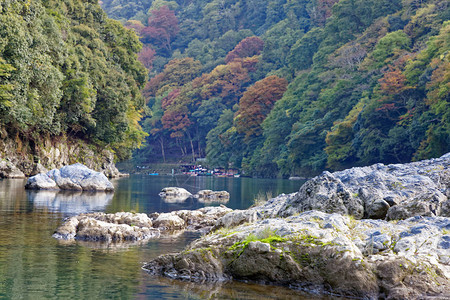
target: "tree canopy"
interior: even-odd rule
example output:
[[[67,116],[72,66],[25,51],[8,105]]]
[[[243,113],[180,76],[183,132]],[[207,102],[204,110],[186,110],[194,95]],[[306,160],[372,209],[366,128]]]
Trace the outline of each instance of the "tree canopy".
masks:
[[[150,1],[144,5],[139,0],[128,1],[128,9],[116,9],[123,1],[103,0],[103,6],[110,16],[121,20],[140,35],[141,41],[155,53],[147,60],[151,78],[144,92],[151,113],[144,122],[146,130],[150,133],[144,150],[136,152],[137,158],[144,161],[165,157],[193,159],[206,156],[211,166],[236,167],[251,175],[267,176],[311,175],[326,169],[334,170],[378,162],[395,163],[439,156],[450,150],[449,93],[449,34],[450,4],[444,0],[268,0],[240,0]],[[163,41],[145,34],[146,28],[164,28],[172,30]],[[159,14],[166,16],[163,22],[157,22]]]

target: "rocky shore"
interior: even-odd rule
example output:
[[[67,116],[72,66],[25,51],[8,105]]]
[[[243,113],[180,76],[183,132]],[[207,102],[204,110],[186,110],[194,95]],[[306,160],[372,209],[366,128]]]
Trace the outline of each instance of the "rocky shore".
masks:
[[[223,206],[217,207],[207,207],[192,211],[188,210],[182,210],[169,213],[154,213],[150,215],[141,213],[119,212],[114,214],[94,213],[81,214],[67,219],[56,231],[53,236],[58,239],[67,240],[101,241],[106,242],[140,241],[151,238],[158,237],[162,234],[170,234],[177,231],[186,230],[193,230],[208,231],[215,225],[217,220],[232,210]]]
[[[43,138],[39,141],[35,141],[8,136],[5,130],[0,129],[0,178],[23,178],[46,172],[50,170],[79,162],[94,170],[101,172],[110,178],[119,177],[122,175],[115,166],[114,159],[114,153],[110,150],[101,148],[98,146],[87,144],[80,140],[73,140],[65,136],[50,138]]]
[[[306,182],[297,193],[278,196],[261,205],[244,210],[232,210],[223,206],[205,208],[195,211],[178,211],[169,213],[145,215],[140,214],[122,215],[119,219],[130,220],[136,216],[139,221],[118,221],[118,215],[88,214],[71,218],[55,233],[55,237],[67,239],[100,240],[125,240],[129,237],[117,231],[129,232],[142,230],[140,234],[130,235],[135,239],[156,237],[158,233],[169,233],[173,230],[201,230],[206,234],[186,247],[183,252],[163,255],[145,264],[144,269],[153,275],[197,282],[225,282],[231,280],[251,281],[265,284],[284,285],[294,288],[316,293],[337,295],[362,299],[450,299],[450,175],[449,171],[450,155],[446,154],[441,158],[401,165],[375,165],[332,173],[326,172]],[[94,224],[90,229],[84,224]]]

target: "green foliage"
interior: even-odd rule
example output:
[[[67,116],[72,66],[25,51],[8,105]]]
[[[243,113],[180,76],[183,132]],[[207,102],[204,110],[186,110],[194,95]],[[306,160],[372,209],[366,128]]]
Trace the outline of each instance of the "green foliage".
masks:
[[[12,1],[2,0],[0,4],[0,58],[0,74],[2,81],[0,92],[2,102],[0,112],[1,125],[15,132],[32,139],[39,139],[39,135],[67,135],[105,146],[109,145],[116,150],[119,157],[129,155],[131,149],[139,146],[145,135],[137,121],[140,119],[144,101],[139,91],[146,81],[146,70],[138,61],[136,53],[140,51],[142,45],[134,33],[126,29],[118,22],[107,18],[96,1],[67,0],[63,1],[46,0]]]
[[[152,18],[151,6],[158,10],[165,5],[169,6],[178,20],[179,33],[166,40],[169,51],[156,53],[153,61],[152,78],[145,91],[145,96],[152,114],[144,124],[151,135],[147,140],[148,154],[163,148],[171,149],[173,156],[206,157],[212,166],[240,168],[248,174],[268,177],[315,174],[325,169],[339,169],[378,162],[395,163],[437,156],[450,151],[449,110],[449,56],[448,23],[450,8],[446,0],[403,1],[399,0],[268,0],[241,1],[198,0],[190,1],[153,1],[142,14]],[[286,79],[289,84],[281,97],[272,97],[267,80],[274,76]],[[108,12],[115,13],[110,7],[123,2],[106,0],[103,5]],[[139,13],[124,11],[121,18],[128,20]],[[141,39],[154,49],[162,45]],[[128,21],[139,32],[139,23]],[[136,0],[136,7],[144,5]]]

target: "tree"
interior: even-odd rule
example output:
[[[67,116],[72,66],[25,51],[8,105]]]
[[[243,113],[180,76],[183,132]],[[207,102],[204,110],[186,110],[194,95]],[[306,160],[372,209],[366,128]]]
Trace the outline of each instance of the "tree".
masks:
[[[168,92],[173,89],[178,88],[186,84],[191,81],[199,75],[201,68],[201,63],[189,57],[185,58],[171,60],[168,64],[166,64],[163,71],[151,79],[149,83],[146,85],[144,93],[149,97],[158,95],[162,95],[166,92]]]
[[[237,58],[242,58],[249,57],[257,55],[259,55],[263,49],[264,43],[259,37],[253,36],[252,37],[248,37],[242,40],[233,50],[228,53],[225,59],[225,62],[228,63],[232,61]]]
[[[144,46],[140,52],[138,54],[138,58],[141,63],[142,63],[150,72],[152,68],[152,64],[155,57],[156,51],[152,49],[152,48],[148,46]]]
[[[234,123],[238,133],[242,133],[245,135],[244,139],[247,143],[253,137],[261,136],[262,132],[261,125],[271,110],[276,101],[278,101],[283,95],[286,90],[288,83],[284,78],[280,78],[274,75],[257,82],[245,92],[239,102],[239,110],[237,111]]]
[[[2,79],[2,84],[0,84],[0,105],[4,107],[10,106],[13,104],[8,100],[13,96],[10,92],[13,88],[14,87],[10,84],[6,83],[4,80],[8,78],[10,76],[10,72],[14,71],[16,69],[9,64],[7,64],[0,56],[0,78]],[[4,81],[5,83],[4,85],[3,83]]]
[[[168,8],[168,6],[163,6],[159,8],[151,11],[151,15],[148,20],[148,26],[141,31],[142,35],[143,41],[147,43],[153,43],[166,50],[170,53],[172,52],[171,43],[179,31],[178,20],[173,11]]]

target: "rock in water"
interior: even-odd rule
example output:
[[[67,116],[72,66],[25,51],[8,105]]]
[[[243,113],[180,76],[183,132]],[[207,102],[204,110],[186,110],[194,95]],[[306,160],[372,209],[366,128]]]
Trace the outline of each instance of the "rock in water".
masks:
[[[205,190],[201,190],[193,197],[198,198],[199,202],[205,203],[214,202],[220,202],[225,203],[229,201],[230,195],[227,191],[219,191]]]
[[[449,299],[450,291],[450,219],[442,217],[414,217],[397,223],[380,220],[359,220],[337,214],[328,214],[316,211],[307,211],[298,215],[285,218],[270,218],[240,225],[231,229],[223,228],[204,236],[192,243],[181,253],[163,255],[146,264],[144,268],[151,274],[198,282],[211,281],[221,281],[233,279],[265,283],[285,285],[324,294],[328,293],[360,299],[423,299],[429,296],[433,299]]]
[[[389,165],[377,164],[365,167],[357,167],[333,173],[325,171],[320,175],[309,180],[302,186],[297,194],[288,201],[280,210],[279,214],[284,217],[308,210],[318,210],[330,213],[338,213],[351,215],[358,219],[364,218],[381,219],[404,219],[414,216],[450,216],[450,153],[439,158],[404,164],[393,164]]]
[[[192,211],[184,210],[176,211],[169,213],[155,213],[149,216],[143,213],[117,212],[113,214],[95,213],[81,214],[67,219],[56,231],[53,237],[58,239],[67,240],[101,241],[108,242],[139,241],[154,237],[159,237],[160,233],[167,234],[173,234],[173,232],[187,229],[194,230],[207,231],[222,217],[233,210],[220,205],[219,207],[207,207]]]
[[[83,214],[69,218],[52,236],[58,239],[69,240],[73,239],[91,241],[117,242],[126,241],[135,241],[144,240],[153,237],[158,237],[160,234],[160,230],[152,228],[152,220],[145,214],[139,214],[121,212],[114,214],[97,213]]]
[[[185,189],[184,188],[176,187],[165,187],[167,188],[163,188],[159,194],[159,195],[165,202],[170,203],[184,202],[186,199],[192,196],[192,194]]]
[[[29,178],[25,187],[28,189],[55,189],[68,190],[91,191],[113,191],[114,187],[104,174],[92,170],[81,164],[77,163],[72,165],[62,167],[61,169],[54,169],[46,173],[42,173]]]

